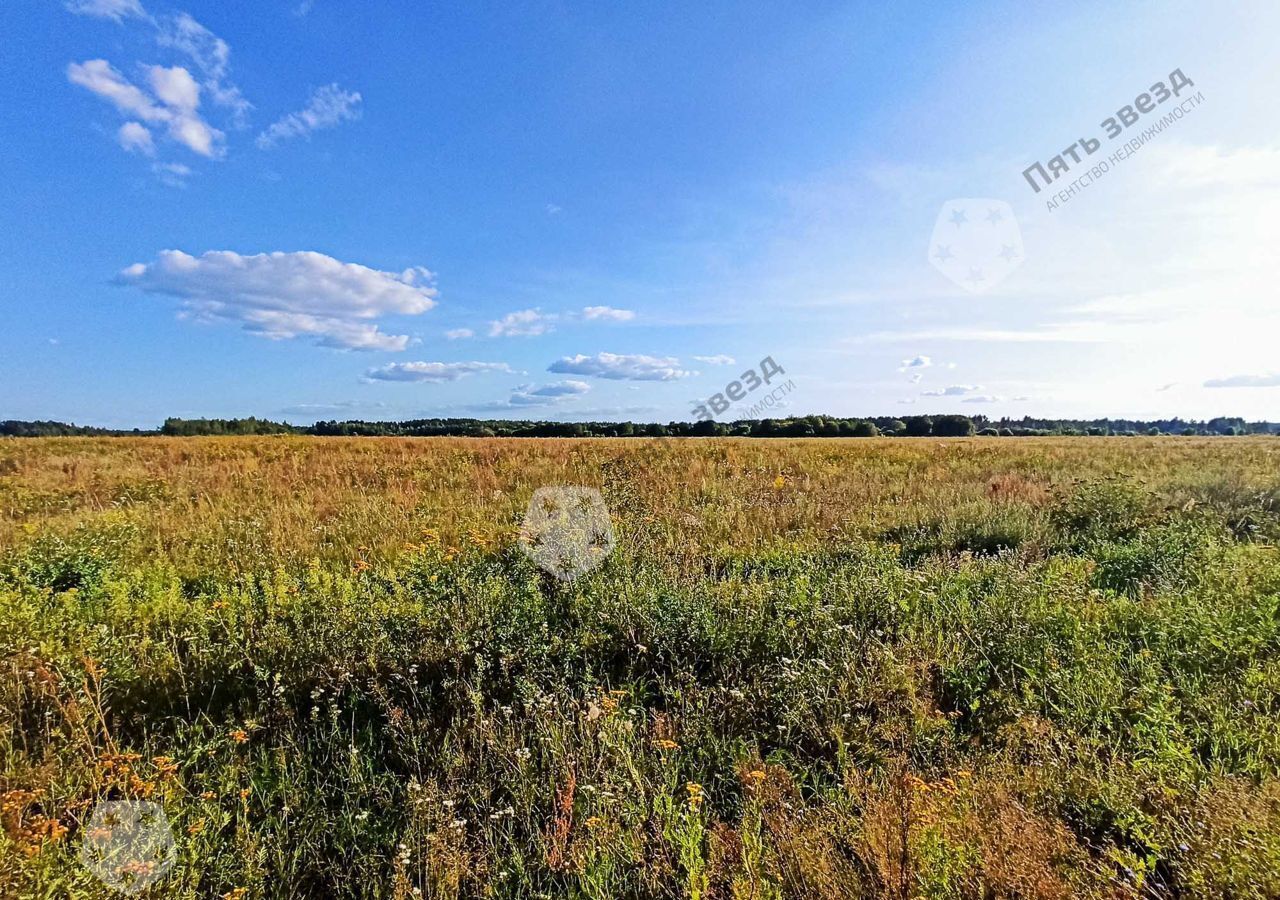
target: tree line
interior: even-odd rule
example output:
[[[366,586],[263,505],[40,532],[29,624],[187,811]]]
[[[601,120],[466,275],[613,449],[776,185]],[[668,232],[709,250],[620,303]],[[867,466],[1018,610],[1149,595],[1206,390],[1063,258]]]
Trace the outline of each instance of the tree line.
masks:
[[[461,418],[435,418],[398,421],[329,420],[303,427],[259,418],[211,419],[168,418],[158,429],[111,429],[49,421],[0,420],[0,437],[165,435],[170,436],[255,435],[290,434],[328,436],[392,436],[415,437],[442,436],[495,437],[831,437],[920,436],[959,437],[977,435],[1013,437],[1059,435],[1123,436],[1144,435],[1221,435],[1280,434],[1280,424],[1267,421],[1248,422],[1240,417],[1218,417],[1204,421],[1177,418],[1156,420],[1102,419],[1078,420],[1025,417],[1018,419],[948,414],[893,417],[850,418],[816,415],[775,419],[654,423],[618,422],[570,422]]]

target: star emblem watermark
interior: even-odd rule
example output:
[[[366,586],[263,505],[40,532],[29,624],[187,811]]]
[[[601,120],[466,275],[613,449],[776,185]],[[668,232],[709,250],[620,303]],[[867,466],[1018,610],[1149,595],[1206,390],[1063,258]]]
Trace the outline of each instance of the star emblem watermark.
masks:
[[[1020,266],[1024,260],[1022,238],[1017,220],[1009,204],[1000,200],[976,198],[960,198],[945,202],[935,221],[928,252],[929,263],[959,287],[974,294],[983,293],[995,287]]]

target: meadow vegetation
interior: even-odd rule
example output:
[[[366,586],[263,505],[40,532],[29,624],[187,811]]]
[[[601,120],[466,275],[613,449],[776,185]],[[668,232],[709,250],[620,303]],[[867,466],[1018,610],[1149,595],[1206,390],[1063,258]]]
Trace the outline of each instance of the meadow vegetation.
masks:
[[[828,898],[1280,897],[1280,437],[675,440],[359,439],[278,436],[243,438],[58,438],[0,441],[0,897],[102,897],[106,890],[76,860],[85,820],[101,799],[144,799],[162,804],[177,836],[178,864],[142,897]],[[611,510],[618,545],[603,566],[569,583],[545,575],[517,548],[516,533],[530,494],[543,485],[597,486]]]

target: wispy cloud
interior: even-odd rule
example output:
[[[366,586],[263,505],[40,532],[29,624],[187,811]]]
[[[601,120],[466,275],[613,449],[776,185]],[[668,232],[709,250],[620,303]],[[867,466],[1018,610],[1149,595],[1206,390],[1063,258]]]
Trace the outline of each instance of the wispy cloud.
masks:
[[[691,358],[697,361],[709,365],[735,365],[735,359],[731,356],[720,354],[721,355],[699,356],[696,355]]]
[[[138,0],[68,0],[64,5],[68,11],[76,14],[99,18],[110,19],[118,23],[127,18],[147,18],[147,14]]]
[[[308,137],[316,131],[331,128],[345,121],[353,121],[360,117],[359,105],[363,99],[358,92],[343,90],[335,83],[315,90],[305,108],[287,115],[273,123],[258,136],[256,143],[260,149],[270,149],[282,141],[299,137]]]
[[[581,312],[583,319],[590,321],[614,321],[619,322],[632,320],[636,315],[634,311],[606,306],[587,306]]]
[[[938,397],[948,397],[963,396],[981,390],[981,387],[977,385],[952,385],[940,389],[923,391],[921,396]]]
[[[477,361],[451,363],[416,361],[414,362],[394,363],[367,370],[363,378],[368,381],[407,382],[427,382],[431,383],[452,382],[470,375],[487,372],[512,372],[506,363],[475,362]]]
[[[543,314],[537,309],[529,309],[510,313],[501,319],[490,322],[489,329],[489,337],[534,336],[544,334],[551,330],[557,317],[552,314]]]
[[[470,338],[474,336],[474,330],[467,328],[448,329],[444,334],[445,338],[450,341]]]
[[[1203,385],[1208,388],[1263,388],[1280,386],[1280,372],[1262,375],[1254,375],[1244,374],[1215,379],[1206,380]]]

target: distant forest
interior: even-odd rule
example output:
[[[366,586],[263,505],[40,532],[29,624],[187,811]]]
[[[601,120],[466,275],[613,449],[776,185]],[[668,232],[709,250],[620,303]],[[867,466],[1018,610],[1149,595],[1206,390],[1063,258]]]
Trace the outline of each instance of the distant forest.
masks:
[[[0,437],[87,436],[192,436],[289,434],[327,436],[391,436],[414,437],[443,436],[492,437],[866,437],[885,436],[920,437],[1089,435],[1094,436],[1280,434],[1280,423],[1247,421],[1237,417],[1218,417],[1203,422],[1178,418],[1148,421],[1121,419],[1070,420],[1032,418],[990,420],[984,416],[949,415],[853,418],[814,415],[779,419],[655,423],[611,422],[566,422],[456,418],[417,419],[398,422],[366,421],[321,421],[306,427],[256,418],[228,419],[167,419],[159,429],[116,430],[51,421],[0,421]]]

